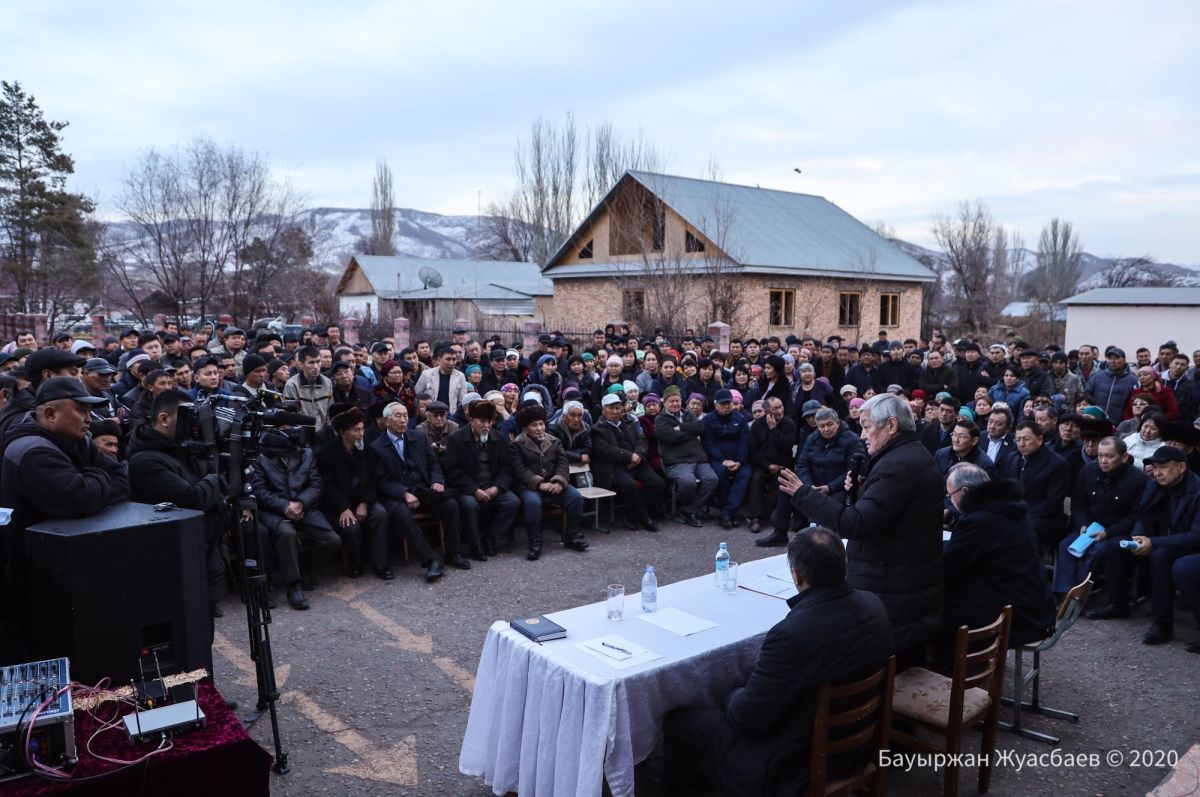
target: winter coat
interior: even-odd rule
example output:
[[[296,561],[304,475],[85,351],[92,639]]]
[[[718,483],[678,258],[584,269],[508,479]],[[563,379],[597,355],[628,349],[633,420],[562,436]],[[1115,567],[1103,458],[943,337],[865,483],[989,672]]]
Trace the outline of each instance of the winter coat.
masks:
[[[453,369],[449,377],[449,398],[448,407],[451,414],[456,412],[463,399],[470,390],[464,373],[457,369]],[[439,391],[440,379],[440,367],[430,367],[423,370],[416,383],[414,390],[415,395],[427,393],[437,399]]]
[[[1172,488],[1165,488],[1152,479],[1148,479],[1139,506],[1138,517],[1131,535],[1153,537],[1153,548],[1183,552],[1200,552],[1200,476],[1189,471],[1185,473],[1183,481]]]
[[[515,483],[526,489],[535,490],[544,482],[553,482],[566,487],[569,483],[569,468],[562,444],[554,435],[544,434],[541,440],[535,440],[523,431],[514,440],[510,448]]]
[[[1026,388],[1029,392],[1031,396],[1049,396],[1053,394],[1054,390],[1054,384],[1050,375],[1037,366],[1035,366],[1022,375],[1022,380]]]
[[[1126,401],[1123,413],[1123,418],[1128,419],[1133,418],[1132,403],[1134,396],[1139,393],[1149,393],[1153,395],[1157,404],[1157,411],[1165,415],[1169,421],[1175,420],[1178,414],[1179,408],[1174,391],[1167,387],[1160,381],[1156,380],[1149,391],[1139,384],[1132,390]],[[1184,418],[1190,422],[1194,418]]]
[[[607,488],[611,486],[613,474],[627,468],[635,452],[644,461],[648,461],[648,444],[637,423],[625,416],[616,427],[607,420],[600,420],[592,429],[593,454],[591,468],[596,486]]]
[[[477,490],[495,486],[503,491],[511,488],[514,483],[509,441],[499,434],[489,434],[486,448],[491,476],[490,485],[477,483],[478,466],[480,461],[479,444],[469,424],[457,431],[448,438],[442,465],[447,481],[447,486],[453,487],[460,495],[473,496]]]
[[[316,450],[316,463],[321,476],[321,494],[320,507],[332,525],[346,509],[353,513],[360,503],[372,504],[378,500],[374,470],[365,450],[361,450],[356,447],[348,451],[339,439],[333,439]]]
[[[977,465],[986,471],[990,478],[994,479],[998,477],[996,466],[983,449],[982,445],[975,445],[966,455],[961,457],[956,454],[950,445],[939,449],[933,454],[935,464],[944,481],[949,471],[954,465],[965,462]]]
[[[806,482],[791,499],[793,507],[813,521],[832,530],[847,540],[847,578],[852,587],[873,592],[881,598],[891,621],[898,651],[910,649],[931,639],[940,627],[943,584],[941,563],[943,486],[933,460],[911,431],[900,434],[867,461],[855,501],[848,507],[841,498],[825,497]]]
[[[1074,534],[1094,522],[1104,527],[1108,538],[1125,538],[1129,536],[1136,522],[1139,504],[1147,482],[1147,476],[1129,461],[1119,465],[1112,473],[1104,473],[1094,461],[1083,466],[1072,496],[1070,533]]]
[[[1138,387],[1138,381],[1134,373],[1127,366],[1118,372],[1108,369],[1094,371],[1085,386],[1085,392],[1094,403],[1104,410],[1109,419],[1115,423],[1122,416],[1131,394]]]
[[[1025,387],[1024,382],[1019,380],[1011,390],[1007,388],[1001,379],[988,392],[989,397],[995,402],[1005,402],[1012,411],[1016,420],[1020,420],[1023,415],[1023,409],[1025,402],[1031,398],[1030,391]]]
[[[884,361],[877,366],[876,373],[876,391],[883,392],[889,385],[898,384],[907,394],[918,387],[920,374],[919,367],[910,363],[906,357],[897,362],[892,360],[885,354]]]
[[[285,398],[298,401],[300,412],[316,420],[316,430],[321,431],[328,421],[328,412],[333,400],[333,382],[327,377],[318,373],[316,380],[309,382],[301,372],[288,379],[283,391]]]
[[[957,358],[952,365],[957,383],[952,393],[962,404],[967,405],[974,401],[976,390],[980,387],[990,389],[998,379],[994,367],[988,362],[981,359],[972,364],[961,358]]]
[[[1028,516],[1039,536],[1045,539],[1061,536],[1064,522],[1064,499],[1068,496],[1070,488],[1070,471],[1066,461],[1043,445],[1027,458],[1016,452],[1014,456],[1006,457],[998,467],[999,476],[1020,482],[1022,487],[1024,500],[1028,507]]]
[[[826,439],[818,432],[809,435],[796,459],[795,472],[805,483],[815,486],[829,486],[831,495],[838,495],[844,492],[844,481],[854,455],[859,452],[865,456],[866,450],[861,440],[851,432],[845,423],[841,421],[837,434],[831,439]]]
[[[704,429],[703,422],[686,410],[681,410],[680,417],[675,417],[662,410],[655,420],[655,428],[661,457],[665,468],[682,463],[703,463],[709,461],[701,440]]]
[[[948,629],[976,628],[993,623],[1007,604],[1013,607],[1009,644],[1010,648],[1042,640],[1052,633],[1055,622],[1056,609],[1050,585],[1045,576],[1037,536],[1028,520],[1020,486],[1013,481],[1001,479],[977,486],[965,492],[951,539],[946,543],[942,560],[945,583],[944,613]]]
[[[286,518],[285,513],[289,501],[295,500],[303,504],[305,520],[315,517],[324,517],[319,514],[322,484],[313,449],[304,448],[295,449],[296,455],[286,454],[284,449],[274,448],[263,452],[251,468],[250,483],[258,504],[258,517],[269,530],[274,533]]]
[[[786,417],[778,421],[774,429],[770,428],[764,419],[755,420],[750,427],[749,451],[750,463],[755,470],[768,471],[771,464],[783,468],[792,466],[794,461],[793,448],[796,437],[796,425],[791,419]]]
[[[573,432],[560,421],[549,424],[548,431],[562,443],[562,448],[569,464],[580,464],[584,455],[592,455],[592,442],[591,427],[585,422],[583,429],[577,432]]]
[[[958,375],[950,365],[944,364],[937,369],[927,366],[922,369],[918,378],[918,387],[925,392],[927,397],[931,398],[938,393],[943,391],[956,394],[958,387]]]
[[[1055,376],[1051,371],[1049,375],[1053,386],[1053,394],[1059,394],[1064,396],[1064,407],[1069,407],[1073,411],[1078,399],[1084,392],[1082,379],[1076,374],[1068,370],[1060,377]]]
[[[1143,440],[1139,432],[1135,431],[1123,438],[1134,467],[1141,470],[1145,459],[1165,443],[1161,438],[1148,442]]]
[[[406,481],[400,457],[387,432],[382,432],[368,447],[367,452],[372,462],[371,467],[375,480],[376,493],[380,500],[404,501],[404,492],[410,492],[413,487],[429,487],[433,484],[448,484],[438,457],[428,441],[427,434],[419,429],[404,430],[405,459],[416,473],[416,481]]]
[[[749,462],[749,422],[742,413],[732,412],[727,416],[723,417],[716,411],[706,414],[701,421],[703,426],[702,443],[710,464],[718,473],[725,468],[720,464],[726,460],[733,460],[745,465]]]

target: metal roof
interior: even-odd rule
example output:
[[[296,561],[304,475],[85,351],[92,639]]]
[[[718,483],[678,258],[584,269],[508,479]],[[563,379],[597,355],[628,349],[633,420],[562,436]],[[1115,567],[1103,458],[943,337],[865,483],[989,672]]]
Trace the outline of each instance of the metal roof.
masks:
[[[532,300],[532,294],[511,289],[501,285],[490,284],[459,288],[443,286],[439,288],[431,288],[399,292],[381,292],[380,296],[384,298],[398,298],[404,300],[469,299],[474,300]]]
[[[629,170],[550,260],[551,265],[574,244],[576,238],[602,212],[623,181],[630,178],[644,186],[711,241],[723,242],[727,254],[748,272],[882,277],[901,280],[931,282],[936,278],[932,271],[830,201],[818,196]],[[604,274],[602,263],[547,267],[547,272],[555,276],[590,276]],[[611,273],[616,266],[609,264],[605,273]]]
[[[1096,288],[1066,299],[1062,302],[1069,305],[1125,305],[1200,306],[1200,288],[1174,287],[1126,287],[1124,288]]]
[[[468,292],[481,290],[489,286],[511,289],[527,296],[548,296],[553,294],[553,283],[542,275],[537,264],[501,261],[433,259],[386,256],[355,255],[347,265],[342,278],[342,283],[356,262],[378,296],[395,299],[409,292],[435,291],[438,295],[419,298],[448,298],[465,297]],[[438,288],[426,288],[419,275],[421,269],[426,267],[436,270],[442,277],[442,285]],[[498,295],[494,298],[509,298]]]

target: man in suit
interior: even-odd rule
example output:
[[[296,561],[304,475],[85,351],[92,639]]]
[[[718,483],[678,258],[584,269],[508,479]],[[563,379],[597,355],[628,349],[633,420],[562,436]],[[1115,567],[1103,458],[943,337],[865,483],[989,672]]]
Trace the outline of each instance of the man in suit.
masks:
[[[496,536],[507,534],[520,507],[520,500],[512,491],[513,473],[509,444],[503,434],[492,432],[499,412],[491,401],[472,401],[467,407],[467,424],[448,437],[442,462],[449,485],[458,493],[463,529],[469,541],[480,541],[483,555],[494,556]]]
[[[756,663],[745,685],[730,691],[720,708],[692,707],[677,709],[666,715],[664,729],[666,774],[674,793],[688,794],[700,787],[700,777],[727,795],[792,795],[806,792],[816,690],[823,682],[857,680],[884,666],[894,644],[890,624],[881,600],[871,593],[852,589],[846,582],[846,553],[841,541],[833,531],[818,527],[801,530],[788,545],[788,565],[799,594],[788,600],[789,614],[766,634]],[[830,779],[847,776],[868,762],[868,750],[853,750],[829,760]]]
[[[1035,421],[1026,419],[1018,423],[1014,439],[1018,456],[1008,458],[997,468],[1001,477],[1013,479],[1021,483],[1029,513],[1029,517],[1040,540],[1053,549],[1065,535],[1064,501],[1069,492],[1069,467],[1065,461],[1044,444],[1044,433]]]
[[[998,471],[1004,468],[1010,458],[1017,456],[1015,444],[1012,434],[1015,416],[1012,409],[1007,407],[994,407],[988,417],[986,426],[987,438],[981,442],[981,446]]]
[[[936,422],[927,424],[921,431],[920,436],[921,442],[931,454],[936,454],[939,450],[952,444],[951,436],[958,418],[961,405],[957,398],[947,397],[938,402]]]
[[[378,497],[389,515],[392,527],[398,529],[421,565],[426,568],[425,578],[430,582],[442,576],[446,570],[413,517],[414,512],[424,509],[434,512],[442,522],[445,534],[447,562],[460,569],[470,569],[470,563],[459,552],[461,522],[459,504],[446,489],[446,481],[442,469],[423,432],[408,428],[408,410],[402,402],[392,402],[385,407],[383,413],[385,429],[368,447],[374,458]],[[467,534],[469,546],[472,537]]]

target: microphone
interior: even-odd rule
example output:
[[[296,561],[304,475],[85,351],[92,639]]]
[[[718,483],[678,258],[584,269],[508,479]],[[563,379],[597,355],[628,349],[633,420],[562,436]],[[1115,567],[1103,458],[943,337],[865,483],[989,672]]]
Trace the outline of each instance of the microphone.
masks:
[[[851,491],[846,493],[844,501],[846,506],[850,506],[855,498],[854,493],[857,489],[861,480],[863,467],[867,458],[863,453],[859,452],[852,455],[850,465],[849,474],[851,481]]]

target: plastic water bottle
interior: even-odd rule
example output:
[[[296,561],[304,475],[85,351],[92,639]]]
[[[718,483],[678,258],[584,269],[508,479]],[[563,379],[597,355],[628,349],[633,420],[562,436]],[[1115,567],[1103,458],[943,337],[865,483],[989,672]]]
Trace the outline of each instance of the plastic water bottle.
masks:
[[[648,565],[642,579],[641,590],[641,599],[643,612],[648,613],[652,613],[656,611],[657,607],[657,580],[653,566]]]
[[[715,557],[715,588],[719,591],[724,591],[726,586],[726,578],[730,561],[727,543],[721,542],[717,553]]]

